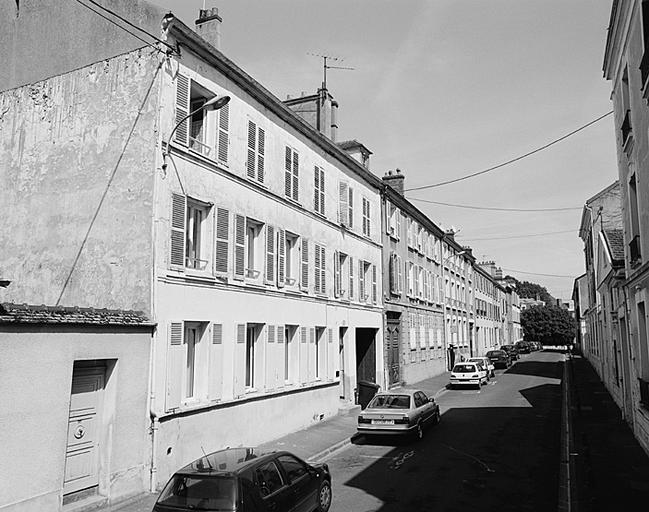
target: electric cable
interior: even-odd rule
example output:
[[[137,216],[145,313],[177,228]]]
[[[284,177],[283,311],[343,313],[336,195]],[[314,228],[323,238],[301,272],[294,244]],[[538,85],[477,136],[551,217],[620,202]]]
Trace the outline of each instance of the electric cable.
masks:
[[[564,278],[573,278],[573,279],[577,276],[571,275],[558,275],[554,274],[536,273],[517,270],[511,269],[509,269],[502,267],[502,270],[510,272],[515,272],[515,273],[532,275],[539,276],[553,277]]]
[[[560,211],[581,210],[584,206],[576,207],[548,208],[529,209],[515,208],[480,207],[478,206],[456,204],[434,201],[421,198],[409,198],[413,200],[433,204],[453,207],[470,209],[495,211],[518,212],[543,212]]]
[[[575,229],[570,229],[572,230],[567,230],[550,232],[540,233],[521,235],[515,235],[499,237],[475,238],[469,238],[471,237],[464,238],[461,234],[460,237],[463,241],[468,241],[472,242],[474,241],[497,240],[524,238],[542,236],[549,235],[571,233],[575,233]]]
[[[429,185],[427,185],[405,189],[405,192],[428,189],[454,183],[493,171],[537,153],[579,132],[605,118],[614,112],[610,111],[564,135],[540,147],[502,163],[486,169],[457,178]]]

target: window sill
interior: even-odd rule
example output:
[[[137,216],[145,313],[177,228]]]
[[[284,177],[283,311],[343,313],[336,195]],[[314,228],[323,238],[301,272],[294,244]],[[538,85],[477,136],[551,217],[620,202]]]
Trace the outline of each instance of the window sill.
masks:
[[[199,271],[192,269],[186,269],[184,273],[184,277],[192,279],[203,280],[214,282],[216,280],[215,276],[211,273],[206,271]]]

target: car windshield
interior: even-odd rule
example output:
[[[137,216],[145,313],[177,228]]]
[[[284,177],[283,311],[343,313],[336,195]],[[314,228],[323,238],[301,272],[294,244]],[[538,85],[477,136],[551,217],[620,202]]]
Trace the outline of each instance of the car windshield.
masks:
[[[402,409],[410,409],[410,396],[406,395],[376,395],[373,399],[368,406],[368,408],[379,408]]]
[[[456,365],[455,365],[452,371],[455,373],[464,373],[475,372],[477,367],[473,364],[458,364]]]
[[[203,476],[197,475],[174,475],[168,483],[158,498],[157,503],[165,506],[196,510],[223,511],[234,510],[236,503],[236,487],[234,478],[228,477]]]
[[[489,357],[498,357],[503,355],[503,352],[501,351],[491,351],[487,353],[488,358]]]

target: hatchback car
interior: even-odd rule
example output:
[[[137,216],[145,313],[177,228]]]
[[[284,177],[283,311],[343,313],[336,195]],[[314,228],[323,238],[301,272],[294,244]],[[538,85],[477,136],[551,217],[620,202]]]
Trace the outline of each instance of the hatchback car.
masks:
[[[510,366],[511,362],[510,356],[508,354],[505,350],[493,350],[487,352],[486,356],[496,368],[507,368]]]
[[[506,344],[501,346],[501,349],[507,351],[512,361],[512,362],[520,358],[517,348],[513,345]]]
[[[473,362],[463,362],[454,365],[450,377],[450,386],[452,387],[462,385],[475,385],[479,390],[483,383],[486,384],[487,380],[487,373],[480,364]]]
[[[531,349],[528,343],[524,341],[517,341],[515,345],[520,354],[526,354],[531,352]]]
[[[391,435],[395,434],[402,435],[414,434],[420,440],[424,434],[424,428],[429,424],[437,424],[440,420],[440,409],[434,398],[428,398],[423,391],[408,389],[398,389],[378,393],[358,416],[357,431],[362,434],[386,434]]]
[[[330,472],[326,464],[310,465],[289,452],[282,451],[262,453],[252,448],[234,448],[214,452],[198,459],[176,472],[165,486],[154,505],[153,512],[205,511],[252,512],[276,511],[281,512],[325,512],[330,508],[332,496]]]
[[[483,367],[487,370],[487,378],[495,377],[495,367],[492,363],[489,358],[485,356],[486,357],[472,357],[468,359],[468,362],[475,362],[482,363]]]

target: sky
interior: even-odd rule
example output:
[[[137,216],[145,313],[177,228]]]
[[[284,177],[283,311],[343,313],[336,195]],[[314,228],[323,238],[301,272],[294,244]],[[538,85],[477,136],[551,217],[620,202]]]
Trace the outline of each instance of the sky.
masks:
[[[148,0],[173,12],[191,28],[204,3],[206,8],[217,7],[223,20],[221,51],[279,98],[315,92],[322,82],[322,59],[310,54],[329,55],[340,59],[329,63],[354,70],[328,70],[327,87],[339,104],[339,140],[357,139],[373,152],[369,167],[379,177],[398,167],[404,173],[406,189],[457,178],[515,158],[562,136],[612,110],[611,85],[601,74],[611,0],[326,0]],[[584,202],[617,179],[614,118],[610,115],[590,127],[534,155],[484,175],[443,186],[405,193],[407,197],[439,226],[457,228],[456,241],[471,246],[478,261],[491,260],[518,279],[540,283],[556,298],[570,299],[574,278],[584,273],[583,243],[577,236]],[[553,212],[508,212],[479,210],[423,203],[415,198],[460,205],[521,209],[576,208]]]

